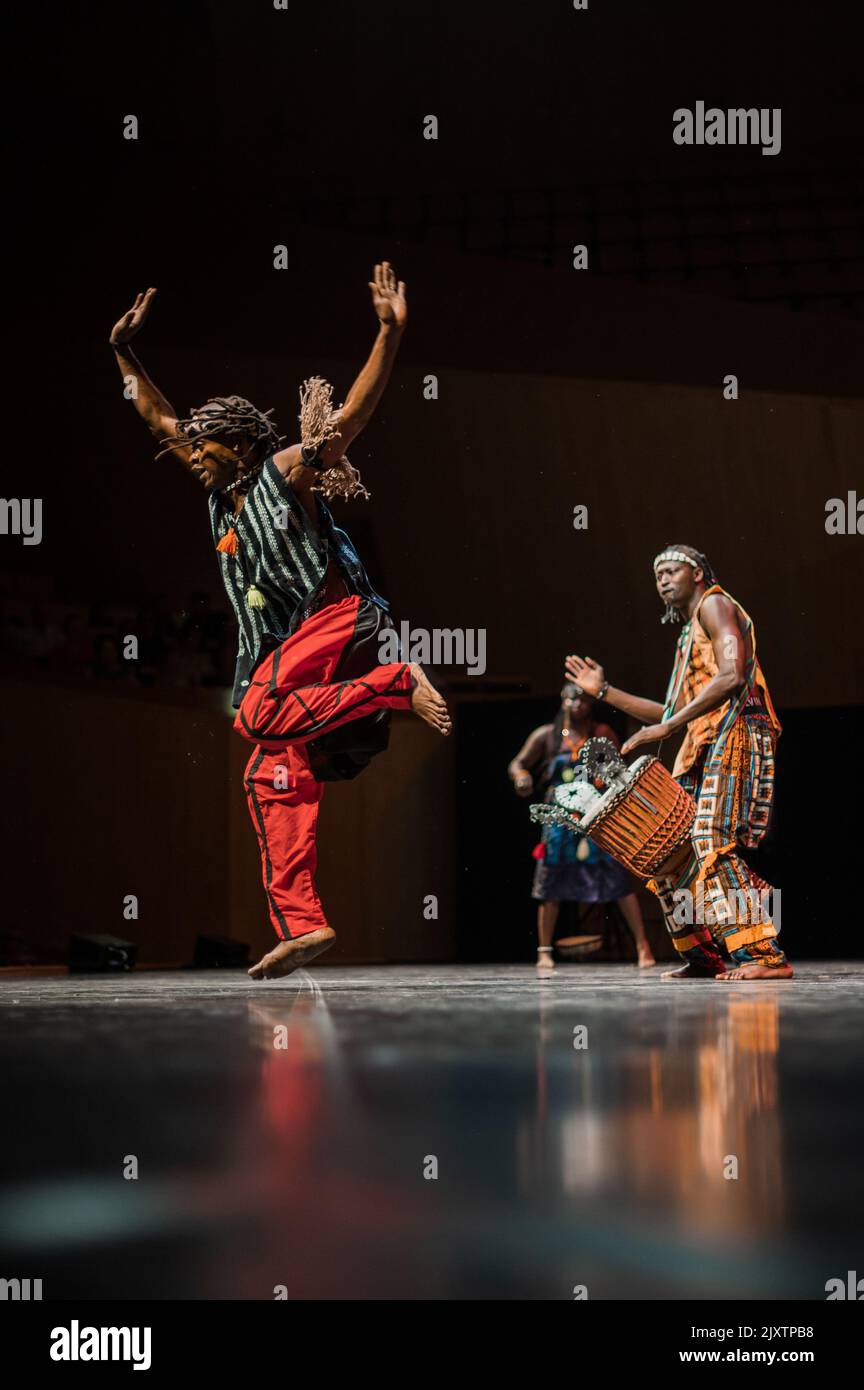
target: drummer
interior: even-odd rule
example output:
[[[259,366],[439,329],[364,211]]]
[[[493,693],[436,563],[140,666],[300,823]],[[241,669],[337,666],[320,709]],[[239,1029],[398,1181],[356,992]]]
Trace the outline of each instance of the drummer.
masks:
[[[687,544],[669,545],[654,558],[654,582],[665,609],[663,623],[683,623],[665,704],[635,696],[610,685],[602,667],[589,657],[569,656],[564,669],[585,693],[603,700],[646,725],[623,745],[624,754],[686,731],[672,773],[698,804],[691,838],[694,854],[675,878],[656,879],[648,884],[659,898],[672,941],[683,960],[682,967],[663,976],[674,980],[716,978],[722,981],[789,978],[794,973],[777,941],[778,931],[764,905],[771,888],[749,868],[739,851],[759,846],[767,830],[773,796],[775,744],[781,729],[757,658],[753,623],[744,610],[717,582],[707,556]],[[685,899],[691,911],[680,912]]]
[[[532,896],[538,903],[538,972],[547,973],[554,969],[553,938],[561,900],[588,904],[616,902],[636,942],[638,966],[644,968],[656,964],[646,937],[640,905],[627,870],[585,837],[575,836],[564,825],[545,825],[542,840],[534,853],[537,859]],[[541,725],[533,731],[507,769],[518,795],[544,794],[547,802],[553,801],[555,788],[574,779],[574,766],[586,742],[593,737],[605,737],[620,745],[612,728],[593,719],[594,701],[578,691],[570,682],[562,688],[560,708],[554,722]]]

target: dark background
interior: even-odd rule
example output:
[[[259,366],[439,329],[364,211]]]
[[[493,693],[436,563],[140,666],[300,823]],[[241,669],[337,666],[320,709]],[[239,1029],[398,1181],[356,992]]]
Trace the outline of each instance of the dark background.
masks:
[[[198,929],[267,941],[225,702],[233,639],[211,552],[203,498],[162,459],[122,396],[106,335],[140,288],[160,287],[140,356],[179,411],[227,390],[249,395],[291,432],[299,380],[322,370],[342,398],[374,335],[365,285],[375,259],[390,258],[408,282],[411,318],[396,374],[374,422],[353,452],[374,497],[338,512],[396,613],[418,626],[485,626],[490,664],[483,680],[450,682],[458,735],[445,753],[412,732],[353,789],[334,789],[322,828],[322,888],[349,959],[529,958],[532,939],[530,829],[503,771],[527,731],[553,714],[563,651],[582,648],[606,661],[615,683],[659,696],[672,654],[651,584],[651,556],[668,540],[698,544],[755,620],[763,664],[783,721],[776,815],[763,867],[784,889],[784,937],[792,954],[859,954],[854,887],[858,818],[843,809],[861,769],[862,650],[858,609],[863,537],[825,535],[825,502],[861,485],[862,274],[860,162],[863,92],[853,6],[796,4],[572,4],[302,5],[255,2],[122,11],[47,7],[34,22],[18,15],[6,95],[8,394],[3,496],[42,495],[46,535],[37,548],[0,536],[3,590],[4,766],[12,790],[5,958],[62,959],[70,929],[131,931],[111,904],[135,890],[152,904],[134,928],[143,960],[185,959]],[[701,99],[711,106],[782,107],[782,151],[673,145],[672,111]],[[149,642],[141,673],[117,675],[116,640],[132,630]],[[438,889],[443,912],[431,935],[415,904]],[[573,271],[570,247],[588,244],[590,270]],[[739,375],[741,400],[722,401],[725,373]],[[572,532],[574,504],[589,505],[589,531]],[[424,403],[422,381],[437,373],[442,399]],[[289,270],[273,270],[274,245],[288,245]],[[123,140],[123,116],[138,116],[139,140]],[[439,117],[439,141],[421,138],[427,114]],[[381,898],[382,874],[406,895]]]

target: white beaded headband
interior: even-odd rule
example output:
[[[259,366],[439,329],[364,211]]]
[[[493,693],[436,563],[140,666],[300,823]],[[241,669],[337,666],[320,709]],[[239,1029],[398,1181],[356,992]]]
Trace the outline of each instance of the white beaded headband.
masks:
[[[692,557],[681,551],[669,549],[664,551],[656,556],[653,562],[655,570],[660,563],[667,561],[675,561],[687,563],[695,569],[700,567],[699,563]]]

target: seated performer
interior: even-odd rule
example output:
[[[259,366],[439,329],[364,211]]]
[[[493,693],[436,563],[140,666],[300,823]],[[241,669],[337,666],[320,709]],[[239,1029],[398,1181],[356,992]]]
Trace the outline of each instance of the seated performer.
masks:
[[[259,842],[267,904],[279,945],[248,972],[256,980],[286,975],[327,949],[334,940],[315,888],[317,818],[325,781],[355,776],[387,743],[389,710],[409,707],[442,735],[451,729],[446,703],[416,664],[378,664],[378,636],[389,623],[387,604],[374,591],[348,537],[335,524],[322,498],[367,496],[344,451],[369,421],[387,383],[407,316],[405,288],[387,262],[376,266],[370,287],[379,329],[372,351],[340,410],[332,407],[332,387],[313,377],[301,388],[300,441],[285,448],[270,417],[239,396],[213,398],[182,421],[150,379],[127,344],[146,319],[155,291],[150,288],[117,323],[109,338],[125,381],[135,381],[135,408],[158,438],[208,493],[211,527],[224,584],[240,628],[234,691],[235,730],[256,745],[244,775],[249,809]]]
[[[683,980],[712,977],[725,981],[790,978],[794,972],[777,944],[777,930],[764,907],[770,887],[747,866],[737,849],[757,847],[766,834],[773,795],[775,745],[781,729],[757,658],[753,622],[738,603],[718,585],[707,558],[689,545],[677,544],[665,548],[654,560],[655,585],[666,607],[663,623],[684,621],[664,706],[609,686],[602,667],[588,657],[568,656],[565,671],[583,690],[648,725],[625,743],[624,754],[687,729],[672,772],[697,803],[690,860],[674,878],[657,879],[648,884],[659,897],[674,946],[687,963],[663,978]],[[735,966],[729,970],[721,952],[725,949]]]
[[[532,896],[538,903],[538,972],[551,972],[554,967],[552,942],[561,900],[586,904],[616,902],[636,942],[639,968],[654,966],[655,962],[645,934],[640,904],[627,871],[596,845],[557,823],[544,826],[541,847],[542,856],[535,871]],[[561,691],[561,706],[554,723],[540,726],[531,733],[522,748],[509,765],[508,772],[518,795],[545,794],[546,804],[553,802],[555,788],[572,780],[574,765],[589,738],[604,736],[619,746],[613,729],[592,719],[593,701],[568,682]]]

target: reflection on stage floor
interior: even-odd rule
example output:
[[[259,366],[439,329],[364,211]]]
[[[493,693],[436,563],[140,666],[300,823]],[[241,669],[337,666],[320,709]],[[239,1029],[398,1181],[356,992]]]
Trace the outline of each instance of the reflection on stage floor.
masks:
[[[233,972],[140,973],[121,977],[5,977],[0,989],[7,1126],[0,1217],[5,1275],[43,1279],[44,1298],[415,1298],[622,1299],[824,1299],[826,1282],[860,1267],[864,1254],[861,1208],[864,965],[804,964],[795,981],[773,984],[662,984],[657,971],[587,964],[559,966],[556,979],[538,982],[529,966],[324,968],[260,986]]]

